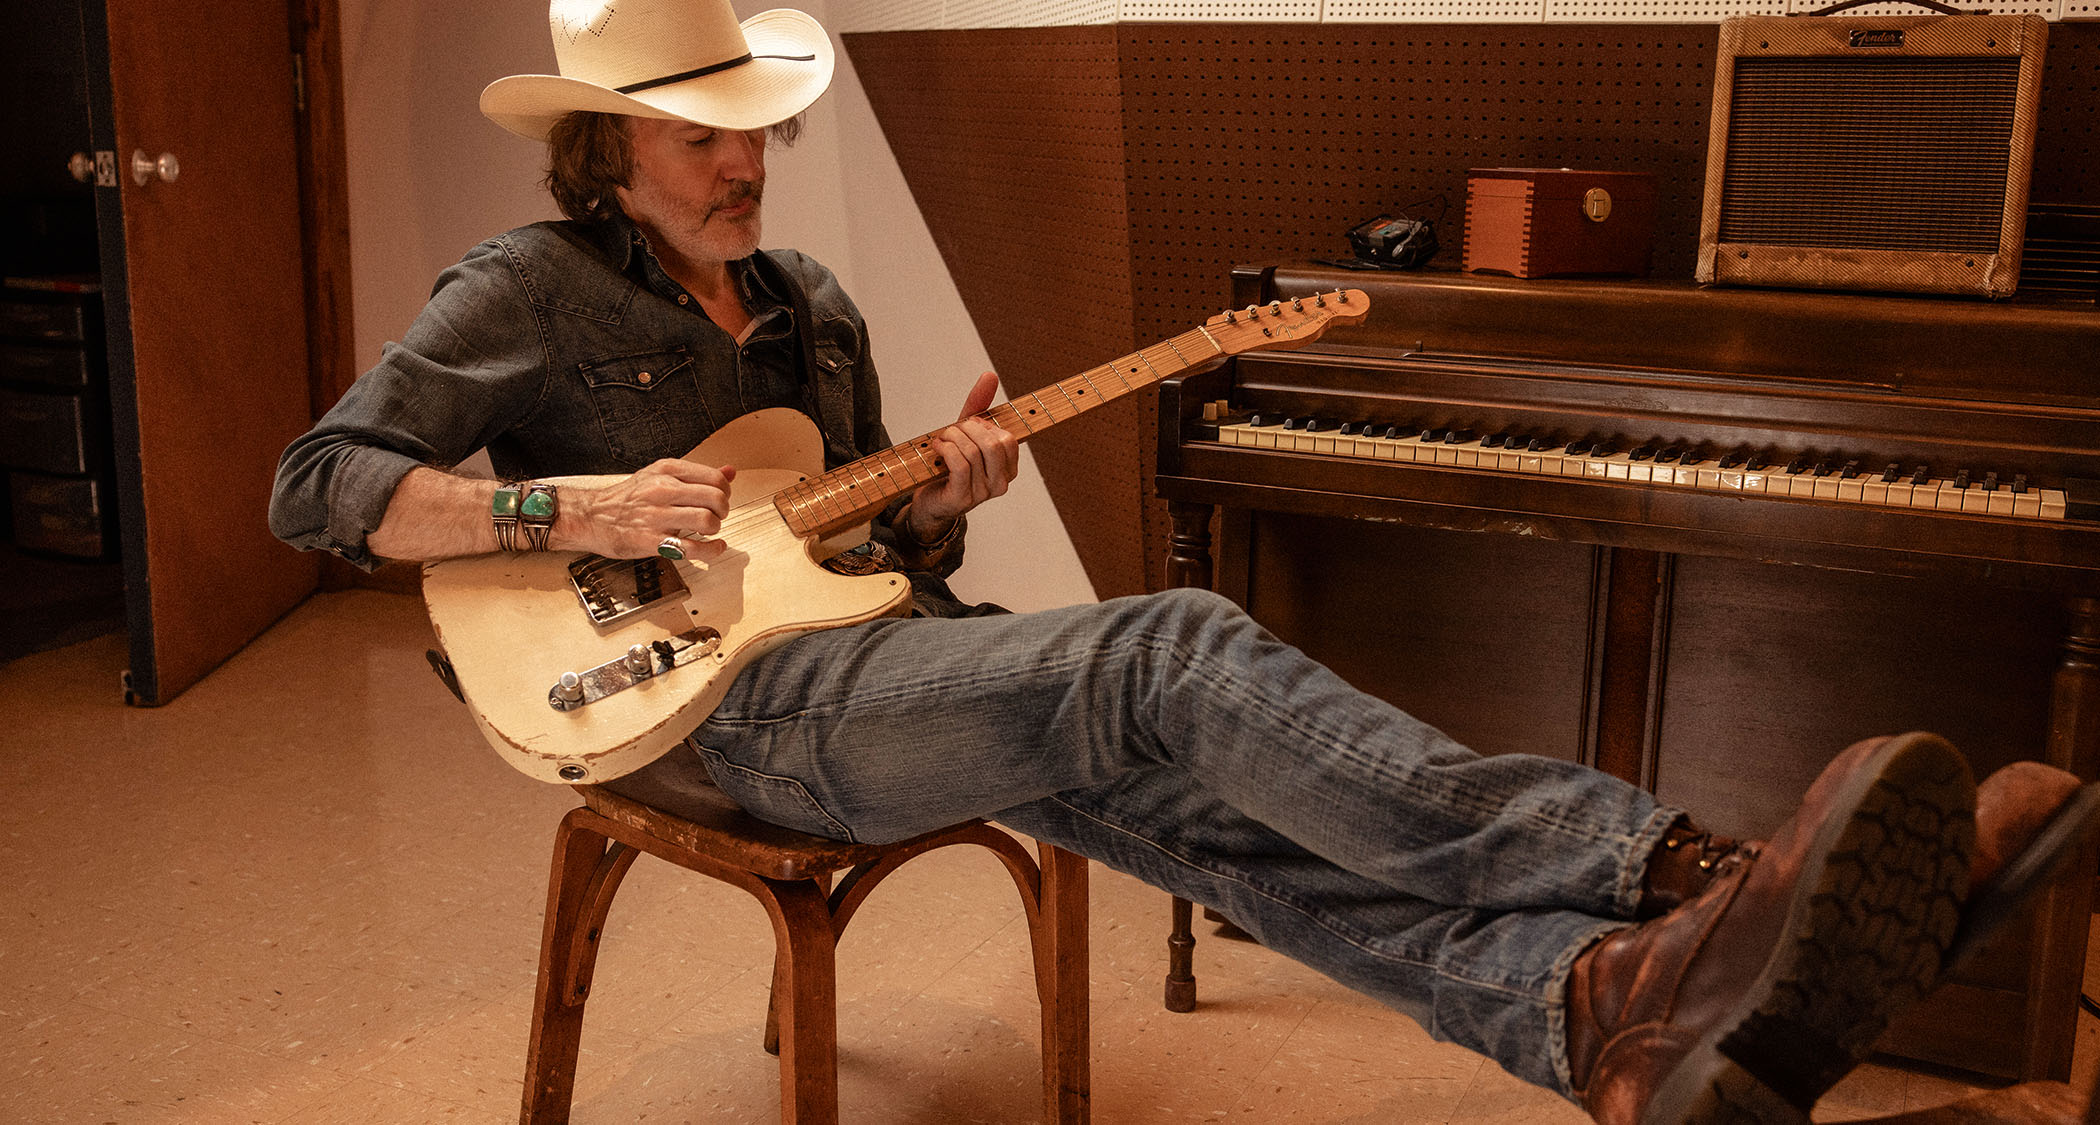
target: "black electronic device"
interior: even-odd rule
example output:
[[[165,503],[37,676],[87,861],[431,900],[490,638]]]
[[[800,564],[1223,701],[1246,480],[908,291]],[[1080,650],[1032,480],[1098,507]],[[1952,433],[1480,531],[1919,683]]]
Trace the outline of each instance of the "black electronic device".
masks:
[[[1348,232],[1348,241],[1357,260],[1374,267],[1392,269],[1411,269],[1420,267],[1431,259],[1440,247],[1431,220],[1381,214]]]

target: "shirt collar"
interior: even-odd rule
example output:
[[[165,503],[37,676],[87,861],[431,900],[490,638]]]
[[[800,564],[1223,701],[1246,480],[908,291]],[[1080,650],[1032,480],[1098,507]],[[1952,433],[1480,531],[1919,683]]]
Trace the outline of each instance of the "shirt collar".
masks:
[[[654,261],[645,236],[636,224],[617,207],[603,220],[596,225],[590,236],[621,273],[674,301],[682,290]],[[756,316],[762,319],[774,309],[785,309],[788,297],[769,282],[764,271],[758,269],[749,257],[729,263],[729,267]]]

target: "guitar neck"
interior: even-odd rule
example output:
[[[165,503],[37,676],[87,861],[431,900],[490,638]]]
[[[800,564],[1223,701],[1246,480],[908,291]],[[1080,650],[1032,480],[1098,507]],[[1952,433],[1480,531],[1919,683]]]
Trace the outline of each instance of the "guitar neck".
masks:
[[[1025,441],[1053,425],[1231,353],[1205,328],[1199,327],[1026,395],[993,407],[978,416]],[[936,430],[782,490],[773,501],[791,529],[806,539],[864,522],[896,499],[946,475],[947,470],[933,446]]]

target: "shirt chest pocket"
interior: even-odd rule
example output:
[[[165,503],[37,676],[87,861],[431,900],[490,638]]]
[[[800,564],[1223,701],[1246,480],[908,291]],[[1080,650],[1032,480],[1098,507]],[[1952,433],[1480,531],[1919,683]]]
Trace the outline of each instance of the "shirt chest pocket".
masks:
[[[683,456],[716,428],[699,387],[692,358],[683,347],[602,357],[580,363],[578,367],[608,450],[618,462],[637,469],[659,458]]]

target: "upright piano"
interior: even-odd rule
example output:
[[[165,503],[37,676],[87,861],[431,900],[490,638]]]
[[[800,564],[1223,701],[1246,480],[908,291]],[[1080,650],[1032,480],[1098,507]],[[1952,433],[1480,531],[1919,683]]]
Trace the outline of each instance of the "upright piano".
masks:
[[[2014,759],[2041,759],[2094,779],[2100,768],[2100,494],[2100,314],[2089,301],[2024,302],[1717,288],[1650,280],[1529,280],[1450,273],[1379,273],[1290,265],[1240,268],[1233,276],[1234,305],[1258,305],[1356,287],[1370,296],[1370,317],[1301,351],[1253,353],[1162,387],[1157,484],[1173,519],[1169,582],[1214,587],[1341,674],[1486,753],[1527,751],[1586,762],[1650,789],[1717,832],[1754,838],[1772,831],[1831,756],[1855,739],[1919,728],[1943,733],[1967,752],[1979,777]],[[2025,920],[1894,1027],[1881,1046],[1895,1054],[2011,1078],[2069,1077],[2096,857],[2090,850]]]

